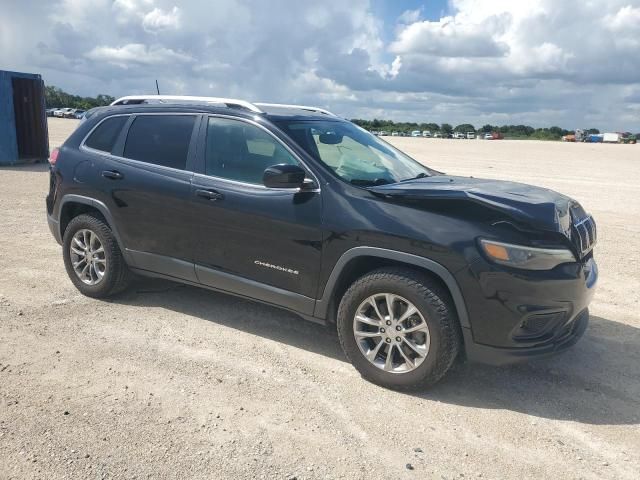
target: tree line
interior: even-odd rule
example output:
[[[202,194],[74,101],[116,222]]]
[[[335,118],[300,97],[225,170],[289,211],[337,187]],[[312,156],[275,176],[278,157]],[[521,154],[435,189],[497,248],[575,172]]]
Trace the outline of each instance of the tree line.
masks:
[[[108,105],[116,99],[110,95],[100,94],[95,97],[83,97],[70,94],[55,86],[45,86],[45,100],[47,108],[62,108],[67,107],[87,110],[95,107]]]
[[[524,138],[548,140],[558,140],[563,136],[574,132],[555,126],[544,128],[535,128],[525,125],[504,125],[500,126],[487,124],[477,129],[474,125],[466,123],[455,126],[447,123],[440,124],[434,123],[400,122],[376,119],[372,120],[352,119],[352,122],[370,131],[377,131],[384,130],[390,132],[395,131],[407,134],[414,130],[437,132],[447,135],[456,132],[466,133],[471,131],[481,134],[495,132],[501,132],[505,138]],[[45,86],[45,99],[47,108],[57,108],[68,107],[88,110],[95,107],[108,105],[116,99],[110,95],[100,94],[95,97],[84,97],[70,94],[55,86]],[[589,133],[600,133],[598,129],[591,128],[585,131]]]
[[[432,133],[439,132],[446,135],[456,132],[475,132],[480,134],[496,132],[502,133],[505,138],[521,139],[526,138],[544,140],[559,140],[563,136],[574,132],[555,126],[544,128],[536,128],[525,125],[506,125],[500,126],[487,124],[479,128],[467,123],[454,126],[447,123],[440,124],[434,123],[396,122],[389,120],[373,119],[375,120],[351,119],[352,122],[370,131],[380,131],[382,130],[390,132],[395,131],[408,134],[412,131],[417,130],[423,131],[427,130]],[[588,133],[600,133],[598,129],[592,128],[585,131]]]

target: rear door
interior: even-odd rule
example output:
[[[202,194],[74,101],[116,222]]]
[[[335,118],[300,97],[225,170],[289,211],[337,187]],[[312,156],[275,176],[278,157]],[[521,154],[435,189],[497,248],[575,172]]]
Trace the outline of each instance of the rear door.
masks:
[[[314,178],[312,174],[284,144],[265,128],[251,121],[221,116],[204,117],[201,138],[202,164],[193,179],[192,196],[196,221],[193,226],[194,254],[197,276],[201,282],[214,287],[229,290],[305,313],[312,313],[320,266],[322,238],[321,216],[322,210],[321,194],[319,189],[302,193],[296,189],[269,189],[262,184],[262,174],[267,167],[277,164],[298,164],[307,170],[309,178]]]
[[[194,131],[199,123],[199,114],[137,114],[130,117],[111,154],[105,157],[101,170],[103,190],[123,242],[135,267],[193,281],[196,281],[192,259],[193,244],[189,227],[192,223],[191,195],[192,163],[195,141]]]

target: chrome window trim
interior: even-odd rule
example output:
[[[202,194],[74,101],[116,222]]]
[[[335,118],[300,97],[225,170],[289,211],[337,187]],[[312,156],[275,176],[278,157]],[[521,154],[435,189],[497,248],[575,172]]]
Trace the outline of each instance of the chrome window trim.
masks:
[[[312,189],[303,189],[298,187],[294,188],[272,188],[259,184],[255,184],[202,173],[194,172],[195,176],[214,179],[229,183],[247,187],[253,187],[257,189],[273,191],[280,191],[296,193],[300,192],[319,193],[321,190],[319,180],[311,168],[302,160],[298,154],[291,149],[288,145],[283,142],[271,131],[259,123],[252,120],[224,114],[205,114],[207,118],[205,128],[208,130],[208,118],[223,118],[247,123],[257,127],[264,131],[274,139],[278,143],[284,147],[304,168],[311,176],[317,188]],[[205,163],[204,167],[206,168],[206,147],[205,145],[204,159]],[[205,134],[205,143],[206,139],[207,131]]]
[[[86,135],[85,135],[80,143],[80,150],[87,150],[94,153],[97,152],[101,154],[106,154],[110,155],[110,152],[106,152],[101,150],[99,150],[86,146],[85,144],[87,140],[100,125],[107,120],[111,118],[118,117],[129,117],[134,114],[128,113],[124,114],[116,114],[107,116],[100,120],[97,124],[92,127]]]
[[[287,192],[296,193],[304,192],[313,193],[320,193],[320,183],[316,175],[308,166],[289,146],[284,143],[267,128],[252,120],[230,115],[218,114],[209,114],[205,112],[169,112],[165,113],[161,112],[145,112],[141,113],[124,113],[109,115],[99,121],[85,136],[80,144],[80,150],[95,154],[102,155],[117,161],[134,166],[143,167],[150,167],[173,172],[178,172],[189,173],[196,177],[216,180],[233,185],[254,188],[258,190]],[[174,168],[119,156],[100,150],[94,149],[85,145],[86,141],[89,137],[102,123],[108,119],[121,116],[126,117],[145,115],[178,115],[205,116],[207,119],[211,117],[218,118],[223,118],[240,121],[251,124],[263,130],[272,137],[279,143],[297,160],[304,166],[306,171],[312,176],[317,188],[312,189],[292,188],[270,188],[260,184],[249,183],[197,172],[190,170]],[[206,151],[205,153],[205,169],[206,167]]]

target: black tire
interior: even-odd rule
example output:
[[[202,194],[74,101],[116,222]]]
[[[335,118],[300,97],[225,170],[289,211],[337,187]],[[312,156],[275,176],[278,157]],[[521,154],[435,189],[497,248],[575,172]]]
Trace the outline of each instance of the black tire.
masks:
[[[63,238],[63,254],[65,267],[72,282],[81,293],[87,296],[95,298],[107,298],[123,291],[129,286],[133,275],[126,264],[116,240],[111,230],[104,220],[90,214],[82,214],[72,219],[65,230]],[[104,275],[100,281],[94,285],[85,284],[77,275],[72,264],[70,248],[73,237],[78,231],[83,229],[90,230],[97,235],[104,249],[104,255],[106,259],[106,265]]]
[[[365,379],[383,387],[398,390],[415,390],[426,389],[440,380],[453,364],[461,348],[461,334],[458,319],[448,292],[430,277],[422,273],[406,268],[389,267],[376,270],[365,275],[353,283],[343,296],[339,306],[337,318],[337,329],[341,345],[348,359]],[[391,293],[403,297],[412,303],[420,312],[428,326],[431,340],[428,352],[422,363],[413,370],[403,373],[390,373],[372,364],[364,355],[358,346],[353,332],[354,318],[358,307],[370,296],[383,293]]]

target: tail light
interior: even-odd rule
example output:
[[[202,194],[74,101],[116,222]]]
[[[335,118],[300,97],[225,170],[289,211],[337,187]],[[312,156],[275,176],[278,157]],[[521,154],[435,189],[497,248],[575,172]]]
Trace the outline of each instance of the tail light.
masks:
[[[54,166],[56,164],[59,154],[59,150],[60,149],[56,148],[51,152],[49,159],[49,161],[50,165]]]

